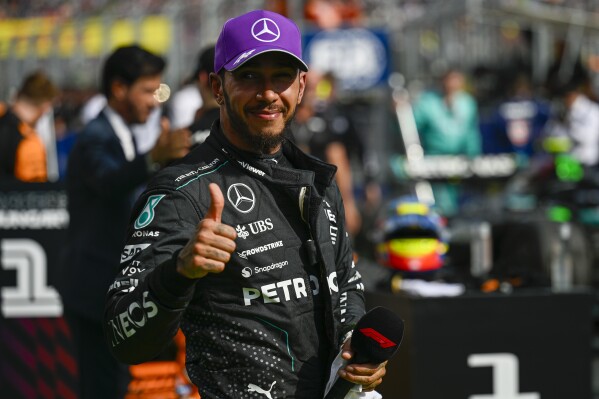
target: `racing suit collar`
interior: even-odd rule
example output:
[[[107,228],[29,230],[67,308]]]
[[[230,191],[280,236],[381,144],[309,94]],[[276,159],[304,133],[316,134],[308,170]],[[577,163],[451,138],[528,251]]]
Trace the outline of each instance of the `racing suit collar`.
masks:
[[[282,147],[284,156],[298,169],[291,169],[280,166],[276,164],[266,164],[263,162],[259,162],[259,157],[250,156],[248,153],[240,150],[231,144],[224,135],[220,127],[220,120],[216,120],[212,125],[211,132],[206,141],[212,145],[217,147],[219,151],[243,166],[244,163],[250,165],[253,169],[245,168],[251,171],[258,168],[258,171],[253,173],[259,178],[263,178],[278,184],[301,186],[314,184],[319,191],[331,185],[337,168],[333,165],[327,163],[304,153],[296,146],[288,140],[285,140]]]

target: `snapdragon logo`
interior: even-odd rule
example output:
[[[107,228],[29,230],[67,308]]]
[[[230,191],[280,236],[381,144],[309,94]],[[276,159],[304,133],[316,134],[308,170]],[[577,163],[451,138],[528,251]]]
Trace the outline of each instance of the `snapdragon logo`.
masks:
[[[269,265],[260,267],[261,266],[254,267],[254,269],[248,268],[250,267],[245,267],[242,271],[242,276],[246,278],[247,278],[253,275],[253,274],[257,274],[271,271],[275,269],[281,269],[289,264],[287,260],[279,262],[273,263]]]
[[[252,274],[252,269],[249,267],[245,267],[242,269],[242,273],[241,273],[244,278],[249,278]]]

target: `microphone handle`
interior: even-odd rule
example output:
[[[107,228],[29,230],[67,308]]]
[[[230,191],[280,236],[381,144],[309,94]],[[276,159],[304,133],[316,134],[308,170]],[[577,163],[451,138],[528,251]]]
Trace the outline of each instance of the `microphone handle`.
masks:
[[[355,384],[339,377],[334,384],[324,399],[344,399],[347,394],[350,390]]]
[[[355,384],[340,377],[336,381],[324,399],[344,399],[347,394],[350,390]],[[372,362],[358,355],[358,353],[354,353],[354,356],[349,360],[348,364],[367,364]]]

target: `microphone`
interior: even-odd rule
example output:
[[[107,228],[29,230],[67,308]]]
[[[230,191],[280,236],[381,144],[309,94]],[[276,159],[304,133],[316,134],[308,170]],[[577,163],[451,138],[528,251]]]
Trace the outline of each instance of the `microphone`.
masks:
[[[390,359],[398,350],[403,337],[404,329],[404,322],[400,317],[390,310],[384,307],[379,306],[372,309],[361,318],[356,325],[353,331],[351,341],[351,348],[354,353],[353,357],[349,360],[349,364],[378,364]],[[324,399],[343,399],[355,384],[339,377],[335,382]]]

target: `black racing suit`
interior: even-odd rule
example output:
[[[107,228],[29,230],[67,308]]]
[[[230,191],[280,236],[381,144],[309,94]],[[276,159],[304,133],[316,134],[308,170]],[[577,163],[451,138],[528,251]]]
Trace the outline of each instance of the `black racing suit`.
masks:
[[[218,398],[293,398],[315,399],[322,396],[332,359],[338,352],[343,339],[364,313],[363,284],[353,262],[351,246],[344,227],[344,213],[340,193],[334,181],[335,167],[304,154],[291,143],[283,144],[283,163],[294,168],[260,160],[235,149],[224,137],[216,121],[206,141],[187,156],[158,174],[138,201],[133,211],[118,275],[109,289],[105,314],[105,331],[109,345],[117,358],[126,363],[138,363],[152,359],[167,345],[181,326],[186,338],[187,369],[192,381],[198,386],[203,399]],[[208,185],[212,182],[219,184],[225,198],[222,222],[237,228],[236,250],[223,272],[195,280],[185,278],[176,272],[175,265],[177,254],[194,233],[210,203]]]

